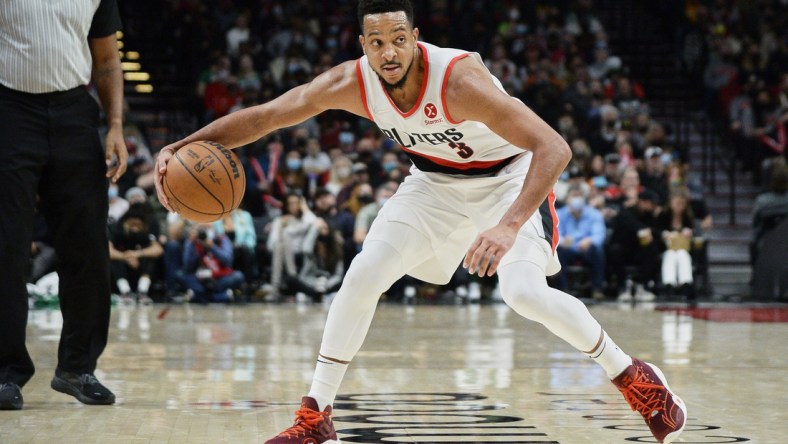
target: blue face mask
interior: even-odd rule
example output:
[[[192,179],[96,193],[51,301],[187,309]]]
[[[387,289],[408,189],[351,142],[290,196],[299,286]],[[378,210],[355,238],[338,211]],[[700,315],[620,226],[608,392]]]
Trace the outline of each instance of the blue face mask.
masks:
[[[300,169],[302,164],[300,159],[292,158],[290,158],[286,160],[286,162],[287,168],[292,171],[294,171]]]
[[[386,172],[390,172],[396,169],[397,167],[397,162],[385,162],[383,165],[383,167]]]
[[[117,187],[109,187],[108,190],[108,198],[111,199],[116,198],[118,195],[118,191]]]
[[[581,212],[585,205],[585,200],[583,197],[575,196],[577,197],[573,197],[568,200],[567,204],[571,211],[576,212]]]

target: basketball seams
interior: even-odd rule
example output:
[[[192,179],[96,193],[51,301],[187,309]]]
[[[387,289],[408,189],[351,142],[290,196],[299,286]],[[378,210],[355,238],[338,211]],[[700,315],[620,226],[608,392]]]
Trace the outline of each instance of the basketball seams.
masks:
[[[163,190],[173,200],[173,207],[183,216],[196,222],[214,222],[239,207],[246,188],[246,178],[239,159],[235,153],[214,142],[204,140],[188,143],[186,151],[180,150],[172,155],[178,161],[173,164],[172,174],[166,174],[162,179]],[[197,182],[200,186],[196,188],[192,182]],[[220,169],[215,164],[221,164]],[[201,179],[205,175],[205,182]]]
[[[230,184],[231,196],[231,204],[234,208],[236,203],[235,198],[236,195],[235,190],[235,185],[231,173],[228,168],[223,161],[217,162],[224,168],[227,178]],[[203,145],[199,142],[195,142],[195,144],[207,149],[213,153],[213,148],[220,151],[220,154],[225,155],[221,152],[223,148],[222,146],[214,142],[215,143],[208,142],[208,146]],[[223,157],[223,159],[230,161],[230,160]],[[224,205],[223,208],[224,211]]]
[[[198,214],[210,216],[217,216],[225,214],[223,213],[218,213],[206,212],[193,208],[185,203],[177,197],[169,185],[165,175],[163,179],[163,184],[168,192],[168,198],[176,201],[180,206],[193,212]]]
[[[177,151],[174,157],[179,161],[185,170],[208,194],[218,202],[221,208],[221,214],[225,213],[225,205],[212,191],[207,188],[191,170],[186,164]],[[202,145],[198,145],[204,148],[206,148]]]

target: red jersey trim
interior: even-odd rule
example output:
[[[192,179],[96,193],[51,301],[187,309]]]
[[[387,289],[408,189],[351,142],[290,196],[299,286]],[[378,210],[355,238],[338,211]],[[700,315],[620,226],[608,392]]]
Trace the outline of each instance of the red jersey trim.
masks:
[[[424,74],[418,98],[413,107],[405,113],[402,112],[390,97],[385,87],[381,84],[384,94],[394,109],[403,117],[409,117],[419,110],[423,98],[429,81],[429,57],[426,48],[417,41],[417,45],[420,49],[423,57],[424,65]]]
[[[493,167],[504,162],[508,162],[510,158],[501,159],[490,161],[455,162],[450,160],[427,155],[401,146],[401,149],[406,152],[413,155],[424,158],[436,164],[454,169],[463,170],[488,168]]]
[[[442,83],[440,97],[441,95],[441,103],[443,108],[444,114],[448,122],[454,124],[458,124],[464,121],[455,121],[450,115],[445,98],[445,94],[450,74],[456,62],[470,55],[469,53],[465,53],[455,57],[451,60],[447,66],[443,79]]]
[[[559,236],[558,227],[560,222],[556,212],[555,205],[556,197],[552,189],[547,196],[550,214],[553,221],[551,245],[554,256],[555,255],[557,246],[559,241]]]
[[[361,96],[363,105],[370,120],[374,122],[374,119],[370,111],[368,103],[366,91],[365,84],[361,67],[361,59],[359,58],[356,63],[356,71],[360,88]]]

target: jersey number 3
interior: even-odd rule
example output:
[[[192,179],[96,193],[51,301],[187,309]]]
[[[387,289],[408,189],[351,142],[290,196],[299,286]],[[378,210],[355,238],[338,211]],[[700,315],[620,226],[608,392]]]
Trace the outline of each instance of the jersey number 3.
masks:
[[[463,159],[467,159],[473,155],[474,151],[463,142],[456,143],[458,142],[451,142],[447,145],[453,149],[455,149],[458,155]]]

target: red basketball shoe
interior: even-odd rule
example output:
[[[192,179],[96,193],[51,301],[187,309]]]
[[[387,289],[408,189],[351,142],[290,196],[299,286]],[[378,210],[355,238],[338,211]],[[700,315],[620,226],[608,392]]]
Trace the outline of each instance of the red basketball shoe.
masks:
[[[324,411],[320,412],[317,402],[312,397],[303,397],[301,407],[296,413],[296,418],[293,425],[275,437],[265,442],[265,444],[309,444],[340,443],[337,436],[334,426],[331,420],[331,406],[327,406]]]
[[[670,443],[677,439],[683,430],[685,425],[687,412],[683,401],[669,389],[664,374],[656,366],[633,358],[633,363],[623,372],[612,381],[623,395],[633,411],[638,411],[642,416],[649,427],[654,437],[661,443]]]

